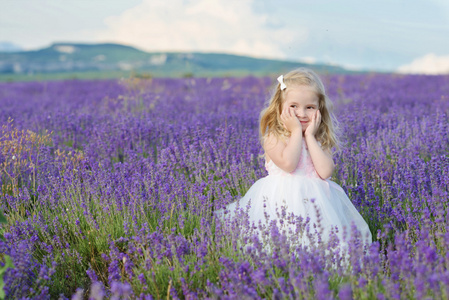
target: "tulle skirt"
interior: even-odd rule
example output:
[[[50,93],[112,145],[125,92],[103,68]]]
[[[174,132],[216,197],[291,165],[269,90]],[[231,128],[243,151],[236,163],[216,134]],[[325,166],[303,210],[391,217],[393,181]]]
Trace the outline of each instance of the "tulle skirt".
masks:
[[[372,237],[368,225],[352,203],[342,188],[332,181],[300,175],[283,176],[277,175],[269,175],[255,182],[243,198],[230,204],[223,209],[216,211],[215,215],[221,219],[232,218],[238,210],[243,209],[245,217],[249,223],[268,225],[274,221],[283,228],[290,229],[290,238],[295,239],[302,245],[309,245],[311,237],[316,234],[320,235],[320,241],[327,241],[335,233],[342,245],[344,240],[348,241],[354,233],[359,233],[359,238],[365,243],[371,243]],[[300,233],[296,224],[292,225],[290,221],[293,218],[301,220],[306,224],[303,229],[307,229],[308,235],[305,230]]]

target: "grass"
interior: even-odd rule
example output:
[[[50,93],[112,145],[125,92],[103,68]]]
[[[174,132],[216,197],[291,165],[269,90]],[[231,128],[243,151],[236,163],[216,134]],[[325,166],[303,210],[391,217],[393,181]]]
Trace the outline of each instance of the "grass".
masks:
[[[200,71],[194,72],[178,70],[169,72],[163,71],[96,71],[74,72],[45,73],[25,74],[0,74],[0,82],[12,82],[35,81],[62,80],[100,80],[109,79],[132,78],[138,78],[147,79],[155,77],[164,78],[181,78],[204,77],[233,77],[256,76],[260,77],[265,76],[272,76],[277,75],[267,71],[252,72],[248,70],[244,70],[234,69],[236,70],[216,71]]]

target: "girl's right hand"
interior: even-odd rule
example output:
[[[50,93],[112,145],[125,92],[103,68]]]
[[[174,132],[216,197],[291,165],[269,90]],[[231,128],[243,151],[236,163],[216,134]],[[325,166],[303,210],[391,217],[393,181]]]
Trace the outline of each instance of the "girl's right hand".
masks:
[[[299,132],[302,132],[302,127],[300,122],[296,116],[295,112],[294,112],[293,108],[287,107],[285,108],[284,108],[281,114],[280,118],[282,122],[284,127],[290,132],[292,133],[295,131],[299,130]]]

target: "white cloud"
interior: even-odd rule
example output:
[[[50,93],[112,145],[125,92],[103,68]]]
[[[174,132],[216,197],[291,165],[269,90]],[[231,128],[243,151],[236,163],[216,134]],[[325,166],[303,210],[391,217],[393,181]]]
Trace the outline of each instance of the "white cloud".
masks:
[[[438,56],[433,53],[429,53],[422,57],[418,58],[414,60],[409,64],[401,66],[396,70],[400,73],[423,74],[449,74],[449,55],[445,56]]]
[[[317,63],[315,62],[317,61],[315,57],[309,56],[304,56],[306,57],[301,57],[299,60],[306,63],[311,64]]]
[[[125,11],[121,15],[108,17],[104,20],[109,29],[97,32],[98,39],[105,41],[122,43],[135,46],[148,51],[189,51],[212,52],[223,52],[250,55],[260,57],[285,58],[286,54],[283,50],[293,41],[304,41],[308,38],[306,28],[297,27],[293,30],[281,27],[275,28],[268,26],[268,15],[255,13],[252,9],[252,0],[174,0],[170,1],[160,0],[144,0],[141,4]]]

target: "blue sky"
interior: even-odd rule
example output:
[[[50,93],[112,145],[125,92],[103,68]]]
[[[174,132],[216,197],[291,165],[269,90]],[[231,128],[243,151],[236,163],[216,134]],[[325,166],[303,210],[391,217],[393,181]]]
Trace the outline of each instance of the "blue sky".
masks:
[[[261,57],[341,65],[348,68],[399,71],[406,73],[449,73],[449,0],[381,0],[375,1],[327,0],[272,1],[264,0],[66,0],[2,0],[0,14],[0,41],[12,42],[26,49],[36,49],[48,46],[54,42],[115,42],[130,45],[146,51],[188,51],[233,53]]]

